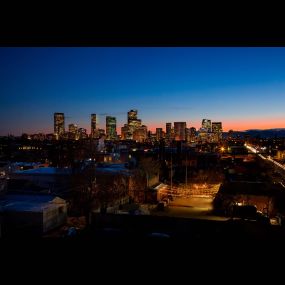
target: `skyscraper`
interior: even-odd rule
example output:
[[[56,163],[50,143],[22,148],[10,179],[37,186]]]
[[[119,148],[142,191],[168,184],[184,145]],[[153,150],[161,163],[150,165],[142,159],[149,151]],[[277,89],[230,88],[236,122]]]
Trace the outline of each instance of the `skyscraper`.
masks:
[[[175,140],[177,141],[186,140],[186,122],[174,122],[174,132]]]
[[[137,110],[130,110],[128,113],[128,125],[129,129],[128,133],[129,133],[127,138],[129,139],[133,139],[133,135],[134,131],[140,127],[141,127],[141,120],[137,118]]]
[[[138,142],[144,142],[147,138],[147,127],[144,125],[142,125],[142,126],[136,129],[133,134],[133,139],[137,141]]]
[[[132,131],[128,124],[124,124],[123,128],[122,126],[121,129],[121,138],[122,140],[133,139],[133,134],[134,130],[132,133]]]
[[[76,133],[77,131],[77,125],[75,124],[70,124],[68,125],[69,129],[69,132],[72,133]]]
[[[192,127],[190,129],[190,141],[193,142],[195,141],[196,137],[196,128]]]
[[[133,121],[137,120],[137,110],[130,110],[128,113],[128,124],[129,124]]]
[[[222,139],[222,122],[213,122],[212,125],[212,131],[214,134],[214,140],[218,142],[219,141]]]
[[[68,127],[69,128],[68,131],[69,132],[68,135],[69,139],[78,139],[78,128],[76,124],[69,124]]]
[[[78,134],[80,139],[84,139],[88,138],[87,131],[85,128],[79,128],[78,130]]]
[[[109,140],[113,140],[117,139],[116,126],[116,119],[115,117],[107,116],[106,117],[106,137],[107,135],[106,139]]]
[[[207,132],[211,132],[211,120],[207,119],[203,119],[202,122],[202,129],[203,129]]]
[[[171,133],[172,123],[166,123],[166,137],[168,140],[171,139]]]
[[[96,114],[91,114],[91,138],[97,138],[99,137],[99,133],[97,129],[97,118]]]
[[[156,139],[159,141],[161,138],[162,140],[163,134],[162,128],[156,128]]]
[[[212,125],[212,132],[215,133],[221,133],[222,131],[222,122],[213,122]]]
[[[57,140],[63,136],[65,132],[65,126],[64,117],[64,113],[54,113],[54,134]]]

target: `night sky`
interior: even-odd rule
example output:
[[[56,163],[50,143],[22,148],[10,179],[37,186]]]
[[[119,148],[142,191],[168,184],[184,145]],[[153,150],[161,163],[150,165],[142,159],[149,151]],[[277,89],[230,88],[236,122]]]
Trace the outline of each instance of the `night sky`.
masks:
[[[232,130],[279,128],[285,128],[285,48],[119,48],[33,48],[0,48],[0,135],[44,132],[53,133],[53,112],[64,112],[66,116],[66,130],[68,124],[73,123],[90,131],[90,113],[100,114],[99,128],[105,128],[105,114],[117,116],[117,130],[120,134],[120,127],[127,122],[127,112],[131,109],[137,109],[139,119],[152,130],[159,126],[165,130],[165,122],[186,121],[188,127],[200,128],[203,117],[215,121],[222,121],[224,131]]]

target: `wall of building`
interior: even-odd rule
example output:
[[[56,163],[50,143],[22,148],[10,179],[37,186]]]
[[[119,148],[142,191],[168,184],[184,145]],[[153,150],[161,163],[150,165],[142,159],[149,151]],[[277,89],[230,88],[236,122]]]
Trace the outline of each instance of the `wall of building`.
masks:
[[[67,206],[64,204],[58,204],[58,205],[48,208],[46,208],[43,212],[43,233],[58,227],[62,225],[66,222],[67,218]]]

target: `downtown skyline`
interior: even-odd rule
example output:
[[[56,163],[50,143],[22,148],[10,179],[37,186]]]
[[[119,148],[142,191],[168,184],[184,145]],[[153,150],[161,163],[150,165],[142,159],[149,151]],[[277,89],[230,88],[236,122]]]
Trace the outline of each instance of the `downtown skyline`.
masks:
[[[117,133],[127,121],[127,111],[136,108],[142,121],[152,132],[157,128],[165,129],[166,122],[186,122],[188,127],[200,128],[202,119],[206,118],[214,121],[223,122],[223,131],[234,130],[281,128],[285,127],[285,117],[283,109],[285,101],[285,48],[138,48],[67,48],[0,48],[0,135],[30,133],[53,133],[53,112],[63,112],[66,117],[66,125],[73,123],[85,128],[90,134],[90,114],[94,113],[99,115],[99,128],[105,129],[105,115],[117,117]]]

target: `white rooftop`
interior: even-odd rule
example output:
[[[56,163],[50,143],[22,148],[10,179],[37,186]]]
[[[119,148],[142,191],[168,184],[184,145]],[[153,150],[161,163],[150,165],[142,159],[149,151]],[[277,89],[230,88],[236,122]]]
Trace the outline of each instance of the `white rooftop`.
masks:
[[[8,194],[6,195],[0,199],[0,211],[9,211],[24,212],[22,211],[29,212],[42,212],[44,209],[52,207],[56,207],[56,203],[57,204],[65,203],[65,200],[61,199],[61,198],[50,195],[42,195],[12,194]]]

